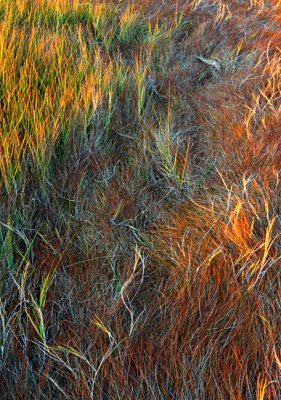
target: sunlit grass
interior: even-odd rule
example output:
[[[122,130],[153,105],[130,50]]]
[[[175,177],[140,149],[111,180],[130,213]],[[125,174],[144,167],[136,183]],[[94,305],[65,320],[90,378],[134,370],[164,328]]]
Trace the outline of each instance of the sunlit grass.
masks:
[[[1,1],[2,16],[0,28],[1,78],[1,175],[7,189],[19,182],[27,165],[36,169],[43,177],[47,172],[49,163],[58,145],[64,147],[72,134],[79,135],[93,124],[98,109],[98,120],[103,129],[108,130],[113,110],[124,88],[124,83],[132,73],[121,59],[111,54],[124,41],[137,40],[139,46],[156,33],[151,32],[151,22],[137,19],[137,12],[131,5],[119,12],[111,2],[97,3],[74,1],[11,2]],[[143,57],[136,55],[137,59],[134,73],[136,78],[138,111],[139,118],[144,102],[145,90],[145,79],[147,66],[143,64]],[[134,82],[129,90],[134,93]],[[137,34],[139,29],[143,31],[142,35]]]

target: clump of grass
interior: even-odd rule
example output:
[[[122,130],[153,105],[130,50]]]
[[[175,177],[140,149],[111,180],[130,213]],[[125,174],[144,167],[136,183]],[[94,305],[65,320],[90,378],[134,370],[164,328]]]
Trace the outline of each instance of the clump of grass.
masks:
[[[190,172],[190,161],[189,157],[190,143],[189,138],[185,138],[183,144],[182,142],[181,133],[174,131],[174,128],[170,109],[168,110],[168,114],[164,121],[159,123],[159,128],[151,134],[152,138],[151,142],[153,147],[150,150],[154,163],[160,174],[168,183],[169,191],[173,185],[176,190],[181,190],[182,187],[191,185]]]

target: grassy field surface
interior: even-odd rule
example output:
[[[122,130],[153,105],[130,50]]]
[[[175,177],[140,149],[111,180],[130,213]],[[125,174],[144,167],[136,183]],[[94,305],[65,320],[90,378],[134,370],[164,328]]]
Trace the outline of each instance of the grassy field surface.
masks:
[[[280,375],[281,363],[280,339],[281,183],[281,2],[277,0],[165,0],[115,1],[71,0],[0,0],[0,391],[2,400],[99,400],[279,400],[281,395]]]

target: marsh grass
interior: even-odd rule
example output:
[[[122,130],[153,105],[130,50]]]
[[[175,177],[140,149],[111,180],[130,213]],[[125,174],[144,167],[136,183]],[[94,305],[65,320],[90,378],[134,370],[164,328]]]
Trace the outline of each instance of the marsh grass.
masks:
[[[278,326],[278,293],[280,285],[280,144],[280,39],[280,1],[158,1],[0,0],[0,278],[0,350],[1,392],[4,399],[232,399],[277,400],[280,396],[280,344]]]

